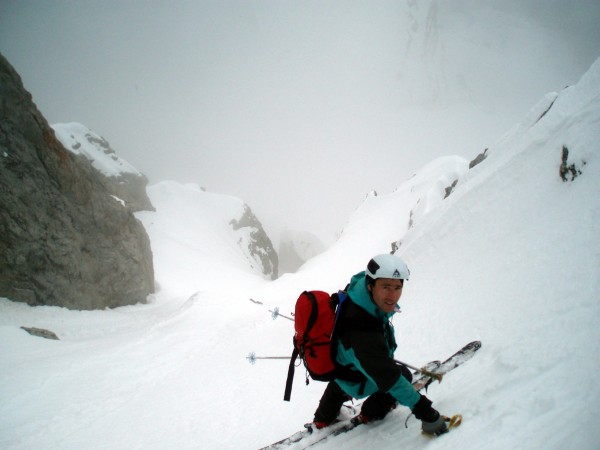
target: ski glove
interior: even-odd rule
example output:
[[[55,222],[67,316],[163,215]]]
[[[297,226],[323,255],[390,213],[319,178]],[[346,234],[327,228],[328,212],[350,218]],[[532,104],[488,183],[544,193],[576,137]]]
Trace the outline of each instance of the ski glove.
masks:
[[[432,403],[428,398],[421,394],[421,397],[412,410],[416,418],[422,421],[422,431],[427,434],[436,435],[442,434],[448,431],[448,429],[444,417],[441,416],[438,411],[431,407]]]

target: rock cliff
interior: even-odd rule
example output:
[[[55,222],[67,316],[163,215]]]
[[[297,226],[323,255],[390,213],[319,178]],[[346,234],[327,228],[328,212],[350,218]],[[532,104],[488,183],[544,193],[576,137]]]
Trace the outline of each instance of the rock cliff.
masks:
[[[102,183],[88,159],[66,150],[33,102],[31,96],[24,88],[19,76],[4,57],[0,54],[0,296],[34,305],[55,305],[75,309],[101,309],[143,302],[154,289],[154,273],[149,239],[144,228],[129,209],[110,193]]]

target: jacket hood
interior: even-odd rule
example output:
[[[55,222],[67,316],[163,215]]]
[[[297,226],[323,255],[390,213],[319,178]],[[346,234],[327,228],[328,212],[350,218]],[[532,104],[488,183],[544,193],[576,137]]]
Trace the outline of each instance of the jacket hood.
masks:
[[[372,316],[381,320],[389,320],[396,312],[387,313],[383,312],[373,301],[370,292],[367,288],[365,276],[367,272],[363,271],[353,276],[350,282],[347,292],[351,300],[366,311]]]

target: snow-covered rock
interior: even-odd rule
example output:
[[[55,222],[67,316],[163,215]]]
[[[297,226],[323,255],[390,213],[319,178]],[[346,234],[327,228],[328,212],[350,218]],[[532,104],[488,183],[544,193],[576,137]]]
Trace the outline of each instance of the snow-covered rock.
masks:
[[[77,155],[81,155],[91,162],[93,168],[100,174],[99,179],[106,189],[132,211],[154,210],[146,192],[147,178],[124,159],[118,156],[107,140],[95,133],[85,126],[79,123],[72,123],[60,123],[52,125],[56,135],[65,148]]]

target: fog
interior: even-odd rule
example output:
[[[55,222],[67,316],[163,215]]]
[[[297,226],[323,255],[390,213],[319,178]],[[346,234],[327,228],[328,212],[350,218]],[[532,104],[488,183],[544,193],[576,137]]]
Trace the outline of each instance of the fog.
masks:
[[[107,139],[118,154],[148,176],[151,184],[167,179],[196,183],[211,191],[236,195],[248,203],[277,243],[281,228],[339,231],[368,192],[389,193],[421,167],[438,156],[458,154],[470,160],[515,124],[545,94],[575,83],[600,54],[600,2],[536,0],[312,1],[125,1],[3,0],[0,4],[0,51],[13,65],[49,123],[79,121]]]

